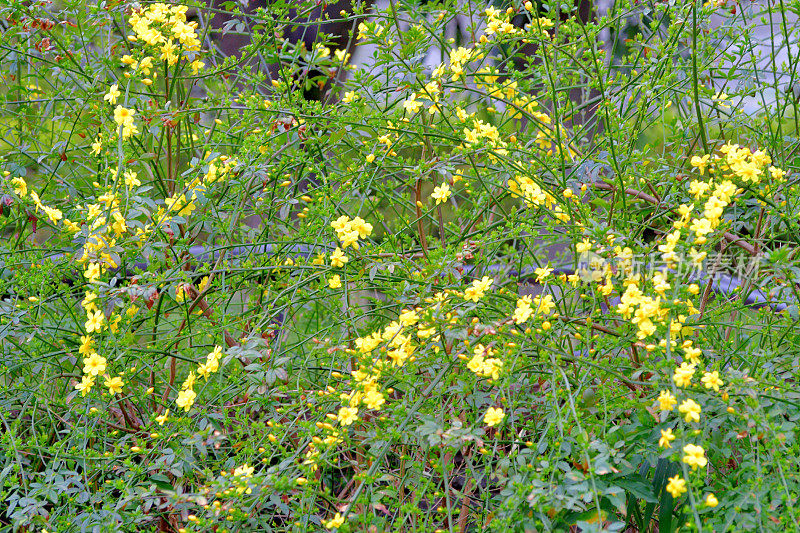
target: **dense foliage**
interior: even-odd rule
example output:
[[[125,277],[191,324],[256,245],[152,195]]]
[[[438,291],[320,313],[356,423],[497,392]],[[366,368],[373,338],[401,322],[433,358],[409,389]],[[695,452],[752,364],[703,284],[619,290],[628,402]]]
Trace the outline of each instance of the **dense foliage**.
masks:
[[[385,11],[357,1],[337,14],[355,46],[332,50],[330,37],[319,33],[313,46],[283,36],[303,28],[314,35],[315,2],[277,2],[243,14],[233,2],[212,9],[196,4],[8,0],[0,5],[5,30],[0,38],[0,202],[4,214],[0,247],[0,450],[0,526],[15,531],[566,531],[660,531],[790,530],[800,519],[798,429],[798,221],[797,32],[789,3],[617,1],[587,19],[564,3],[391,2]],[[215,48],[231,35],[250,36],[239,55],[223,58]],[[753,27],[770,27],[771,42],[759,49]],[[233,17],[213,32],[209,17]]]

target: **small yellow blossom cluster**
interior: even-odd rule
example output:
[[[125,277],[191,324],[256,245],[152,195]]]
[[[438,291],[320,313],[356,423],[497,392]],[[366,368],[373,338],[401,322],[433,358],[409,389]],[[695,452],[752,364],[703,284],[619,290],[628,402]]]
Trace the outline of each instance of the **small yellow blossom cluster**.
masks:
[[[439,355],[443,357],[453,356],[464,362],[469,370],[478,378],[488,378],[486,382],[492,387],[497,387],[496,381],[503,377],[504,366],[493,338],[501,324],[508,326],[510,322],[505,317],[492,326],[483,326],[475,316],[471,318],[469,327],[463,330],[463,325],[474,311],[473,307],[460,305],[465,298],[478,302],[490,289],[495,280],[487,277],[474,281],[464,293],[448,290],[423,299],[424,307],[407,307],[401,310],[394,321],[377,330],[354,339],[350,346],[335,346],[327,348],[329,353],[343,352],[349,357],[348,365],[353,369],[347,374],[336,371],[331,373],[332,379],[342,381],[317,391],[316,395],[320,402],[333,402],[334,407],[327,410],[326,420],[315,422],[320,433],[312,437],[304,453],[303,465],[313,472],[319,468],[324,453],[337,453],[338,447],[348,436],[349,428],[364,420],[386,420],[374,412],[387,410],[387,404],[395,391],[381,384],[387,377],[396,380],[402,371],[411,376],[420,370],[413,364],[421,353]],[[492,429],[501,426],[508,415],[500,405],[492,404],[480,415],[477,422]],[[442,334],[451,327],[464,332],[478,341],[473,346],[467,339],[457,348],[447,346],[446,335]],[[344,524],[348,511],[341,511],[322,523],[326,528],[337,528]],[[542,313],[548,313],[553,304],[552,297],[543,297],[537,300]],[[503,343],[504,349],[517,345],[511,343]],[[549,275],[548,269],[542,269],[542,276]],[[311,483],[310,478],[303,478],[303,484]]]
[[[191,371],[183,383],[180,391],[176,399],[176,404],[179,408],[183,408],[187,413],[191,409],[197,396],[194,390],[194,385],[196,381],[195,371]],[[204,363],[198,364],[197,370],[197,374],[201,376],[207,380],[210,374],[217,372],[220,367],[220,361],[223,354],[221,346],[215,346],[214,350],[208,354]]]
[[[412,360],[416,345],[412,339],[413,332],[406,330],[414,327],[419,320],[416,310],[407,310],[400,314],[399,319],[388,324],[383,330],[355,339],[356,349],[347,351],[360,359],[357,369],[351,372],[351,392],[341,392],[338,397],[342,404],[336,413],[327,413],[328,422],[319,422],[317,428],[326,432],[325,438],[314,437],[311,457],[308,451],[306,461],[312,464],[318,452],[316,445],[332,446],[343,441],[343,428],[348,427],[359,420],[359,406],[362,405],[370,410],[379,411],[386,402],[385,393],[381,390],[379,381],[384,371],[393,367],[402,367],[407,361]],[[337,392],[333,387],[318,392],[320,396],[328,396]],[[343,378],[342,374],[335,372],[333,378]],[[424,338],[423,334],[417,331],[417,338]],[[385,358],[378,356],[385,353]]]
[[[654,272],[649,279],[637,273],[633,273],[632,266],[633,251],[628,247],[614,246],[605,247],[597,246],[587,238],[575,245],[576,252],[580,258],[588,258],[588,270],[584,264],[574,275],[561,274],[560,279],[576,286],[583,280],[597,283],[596,290],[603,298],[617,291],[620,297],[620,303],[615,306],[615,311],[626,320],[638,327],[637,336],[641,341],[656,335],[659,326],[669,326],[673,334],[688,334],[691,330],[686,324],[687,318],[698,313],[691,299],[669,298],[667,292],[672,288],[668,270]],[[651,284],[655,297],[647,294],[646,284]],[[659,249],[672,252],[671,236],[667,246]],[[609,245],[613,244],[615,236],[609,235]],[[611,269],[612,259],[616,259],[616,269]],[[614,285],[614,276],[622,278]],[[698,291],[689,290],[690,295],[696,295]]]
[[[401,104],[405,111],[413,115],[417,113],[428,103],[428,113],[432,115],[441,109],[438,104],[441,94],[441,88],[440,81],[436,80],[432,80],[422,86],[421,90],[413,93]]]
[[[182,191],[177,191],[172,195],[164,200],[166,210],[160,207],[155,218],[162,225],[168,224],[172,214],[185,218],[189,217],[196,208],[198,200],[207,194],[209,185],[222,181],[231,173],[232,169],[238,165],[238,161],[222,154],[205,162],[208,168],[204,174],[193,178]]]
[[[551,315],[555,305],[552,295],[548,294],[543,296],[538,296],[532,297],[528,295],[522,297],[517,300],[516,307],[513,316],[514,322],[520,325],[525,323],[533,316],[539,314],[543,316]]]
[[[497,9],[493,7],[489,7],[484,12],[487,18],[487,26],[484,34],[480,38],[480,42],[484,43],[488,41],[488,36],[496,35],[501,38],[508,37],[521,36],[525,37],[524,42],[529,42],[529,37],[537,37],[545,39],[551,39],[547,30],[553,27],[554,23],[551,19],[544,17],[533,17],[532,21],[524,26],[524,30],[516,27],[510,21],[511,17],[516,14],[514,9],[510,7],[503,11]],[[534,16],[537,12],[537,7],[530,1],[525,1],[524,8]]]
[[[772,187],[785,181],[786,171],[771,165],[772,160],[766,152],[759,150],[752,152],[748,147],[741,147],[737,144],[726,143],[719,150],[724,157],[716,155],[712,158],[709,154],[692,157],[691,164],[703,177],[708,170],[709,176],[708,182],[698,178],[691,181],[688,191],[696,202],[704,200],[702,216],[692,218],[693,206],[681,205],[678,211],[682,217],[673,224],[679,229],[687,225],[695,236],[694,244],[705,244],[708,234],[712,233],[721,223],[723,211],[743,189],[737,187],[733,180],[739,180],[743,184],[759,184],[767,172],[771,178],[764,188],[763,193],[767,194]],[[702,253],[692,249],[694,260],[701,261]]]
[[[358,30],[357,41],[362,41],[360,40],[368,41],[370,37],[381,37],[384,33],[385,29],[384,26],[376,22],[361,22],[358,26]]]
[[[676,406],[687,424],[698,424],[701,419],[702,408],[693,398],[685,398],[679,404],[678,399],[673,393],[667,390],[661,390],[657,399],[659,411],[672,412]],[[692,386],[692,381],[696,372],[702,351],[692,346],[692,342],[687,340],[681,345],[691,362],[684,361],[675,369],[672,380],[679,389],[686,389]],[[704,468],[708,463],[703,447],[692,443],[686,443],[683,448],[682,462],[688,465],[693,471],[699,468]],[[701,380],[706,389],[718,392],[724,384],[717,371],[705,372]],[[686,481],[677,475],[670,479],[666,489],[675,499],[687,491]],[[659,446],[665,449],[672,449],[672,443],[677,437],[673,432],[672,427],[660,430]],[[717,505],[716,497],[712,494],[706,498],[706,506],[713,507]]]
[[[521,33],[521,30],[513,25],[509,20],[510,13],[499,10],[493,7],[489,7],[484,12],[487,18],[487,26],[485,30],[485,35],[492,35],[505,36],[512,35],[516,33]]]
[[[377,137],[377,142],[384,145],[386,154],[393,156],[398,154],[392,149],[392,147],[399,137],[399,133],[396,132],[397,126],[392,122],[387,120],[386,127],[387,133],[384,134]],[[375,159],[374,153],[370,153],[366,158],[367,163],[372,163]],[[367,144],[368,140],[363,142]]]
[[[24,178],[19,176],[11,179],[10,182],[11,187],[20,200],[24,200],[29,195],[37,211],[43,212],[48,218],[53,225],[57,225],[59,221],[63,220],[63,224],[67,227],[71,227],[75,225],[67,219],[64,219],[62,211],[54,207],[43,204],[35,191],[29,191],[27,183]],[[5,170],[2,177],[8,177],[11,173]]]
[[[503,156],[508,154],[507,143],[501,139],[498,131],[496,127],[475,118],[472,128],[464,127],[465,143],[466,147],[487,147],[491,149],[492,155],[498,155]]]
[[[331,48],[320,42],[319,42],[309,49],[306,50],[305,43],[300,44],[295,48],[295,52],[303,54],[308,65],[317,69],[331,77],[334,77],[340,68],[348,69],[353,68],[348,65],[351,55],[346,49],[338,49],[332,52]],[[273,86],[278,89],[277,95],[283,96],[290,93],[286,90],[285,83],[282,79],[280,80],[273,80]],[[348,101],[351,99],[345,97]]]
[[[86,291],[85,296],[81,304],[86,313],[86,320],[84,325],[87,335],[80,336],[79,354],[83,356],[83,374],[82,381],[74,386],[85,397],[92,389],[97,378],[102,375],[106,378],[104,384],[112,396],[121,392],[124,382],[121,376],[113,377],[105,373],[107,368],[107,359],[97,353],[95,348],[96,340],[91,334],[99,335],[107,329],[113,333],[117,331],[121,316],[113,312],[111,317],[107,322],[104,312],[97,307],[98,294],[92,291]]]
[[[132,42],[142,42],[150,48],[151,56],[147,56],[138,61],[130,56],[123,56],[123,62],[146,75],[150,74],[154,58],[160,61],[164,61],[171,66],[176,64],[182,52],[200,52],[200,42],[196,32],[197,22],[186,22],[187,5],[170,5],[162,3],[156,3],[135,12],[128,18],[134,33],[127,38]],[[191,64],[192,71],[196,74],[205,64],[195,59]]]
[[[463,295],[466,300],[477,302],[484,297],[485,293],[489,290],[494,282],[494,279],[485,276],[480,280],[473,281],[472,285],[465,290]]]
[[[338,512],[336,512],[333,518],[323,521],[323,526],[329,530],[339,528],[344,524],[346,516]]]
[[[351,220],[348,216],[342,215],[334,221],[329,224],[336,231],[337,237],[342,243],[342,249],[346,249],[350,246],[357,250],[359,249],[358,238],[365,239],[372,233],[373,226],[358,216]]]
[[[86,265],[84,277],[91,282],[97,281],[107,268],[115,268],[119,266],[119,255],[122,251],[121,247],[117,245],[117,239],[126,236],[129,230],[128,222],[120,209],[122,203],[119,195],[113,192],[113,184],[104,193],[99,195],[94,203],[87,203],[85,207],[80,205],[76,206],[78,211],[83,213],[86,238],[84,242],[81,255],[77,259],[77,263]],[[126,171],[127,179],[134,183],[138,181],[135,172]],[[76,223],[68,229],[74,233],[80,232],[81,228]],[[117,169],[111,169],[112,179],[117,177]]]
[[[522,198],[528,207],[537,207],[546,209],[551,212],[555,218],[563,222],[569,222],[570,218],[569,214],[565,212],[554,196],[550,193],[542,189],[534,180],[527,176],[521,175],[517,175],[515,178],[509,179],[508,185],[512,197],[517,198]]]
[[[553,28],[554,24],[552,20],[546,17],[538,17],[526,27],[527,30],[533,32],[534,34],[538,33],[542,38],[549,39],[550,35],[547,30]],[[532,11],[532,7],[531,2],[526,2],[525,6],[528,11]]]
[[[452,73],[451,81],[456,81],[464,75],[464,66],[477,58],[478,55],[474,49],[469,49],[464,47],[460,47],[455,49],[451,49],[449,54],[450,66],[450,70]]]
[[[63,213],[59,209],[44,205],[41,201],[37,193],[31,190],[30,196],[34,203],[37,209],[43,211],[47,216],[51,223],[55,224],[63,218]]]
[[[165,198],[165,205],[168,211],[176,214],[181,217],[185,218],[189,217],[196,208],[195,200],[199,199],[198,191],[192,190],[186,192],[176,193],[169,197]]]
[[[784,171],[771,165],[772,161],[770,156],[765,151],[759,150],[752,152],[748,147],[740,147],[736,144],[727,143],[720,148],[720,152],[725,155],[724,161],[720,161],[719,165],[722,170],[728,170],[736,176],[746,183],[750,182],[756,184],[760,182],[764,167],[769,166],[768,170],[774,180],[781,181],[785,174]]]
[[[474,349],[473,356],[468,362],[467,367],[469,370],[481,377],[491,378],[489,380],[498,380],[503,367],[503,363],[499,358],[493,357],[494,353],[493,349],[482,344],[478,344]]]
[[[176,399],[176,403],[181,409],[182,407],[187,413],[191,408],[197,395],[193,389],[196,377],[193,371],[191,371],[182,385],[181,389]]]
[[[313,55],[317,58],[322,59],[328,59],[331,55],[331,49],[322,43],[317,43],[312,51]],[[338,49],[333,52],[333,56],[338,64],[346,64],[352,55],[346,51],[346,49]]]
[[[215,494],[219,497],[231,497],[252,494],[251,481],[254,477],[255,467],[245,464],[235,468],[231,471],[222,471],[220,474],[220,480],[228,487],[223,490],[218,490]],[[223,505],[219,500],[215,500],[210,506],[206,504],[206,508],[213,507],[214,514],[218,515]]]
[[[134,114],[136,113],[135,109],[129,109],[118,104],[114,110],[114,120],[123,139],[127,139],[133,135],[140,133],[135,123]]]
[[[498,85],[499,72],[493,67],[485,67],[478,70],[475,74],[477,88],[484,90],[489,98],[504,100],[510,103],[512,108],[508,115],[509,119],[522,118],[523,114],[530,115],[543,124],[551,124],[550,116],[537,110],[539,105],[535,99],[520,88],[518,82],[514,80],[508,80]],[[547,133],[540,129],[537,135],[537,144],[543,148],[548,148],[552,145],[549,140],[544,146],[541,139],[548,137]]]
[[[719,226],[724,209],[731,203],[733,196],[739,192],[734,184],[729,179],[716,184],[712,181],[707,182],[694,179],[690,184],[689,193],[697,200],[701,199],[706,192],[711,189],[712,193],[705,203],[702,217],[692,219],[689,228],[695,235],[695,244],[703,244],[708,240],[706,236]],[[676,223],[679,229],[686,224],[684,217],[688,219],[692,208],[682,206],[679,211],[687,213]]]
[[[354,339],[355,349],[345,349],[357,362],[357,368],[349,374],[350,391],[337,394],[342,406],[337,411],[326,414],[330,422],[318,423],[317,427],[327,434],[323,437],[314,437],[312,455],[306,461],[314,462],[319,446],[331,446],[343,441],[343,429],[360,420],[359,411],[360,406],[373,411],[381,410],[386,402],[386,393],[392,393],[391,389],[381,390],[380,383],[382,376],[392,369],[403,368],[407,363],[415,360],[414,354],[421,344],[429,343],[435,353],[440,351],[440,335],[431,320],[432,315],[418,308],[403,310],[395,321],[390,322],[382,330]],[[468,368],[480,376],[495,380],[499,379],[503,365],[501,360],[492,356],[493,350],[478,344],[473,352],[473,357],[468,364]],[[443,306],[446,296],[440,293],[434,298],[430,299],[433,306],[431,313]],[[486,278],[476,281],[482,291],[488,290],[493,280]],[[323,398],[336,394],[336,389],[329,387],[317,393]],[[459,317],[447,312],[446,319],[454,325]],[[345,378],[342,374],[334,372],[333,377],[338,379]],[[460,359],[466,359],[465,355],[460,355]],[[499,422],[495,416],[491,421]]]
[[[654,319],[659,323],[664,323],[670,309],[661,307],[661,297],[653,298],[644,294],[637,285],[632,283],[627,288],[625,292],[621,297],[620,302],[617,306],[618,313],[622,316],[638,326],[637,338],[644,339],[651,336],[656,332],[656,326],[653,322]]]

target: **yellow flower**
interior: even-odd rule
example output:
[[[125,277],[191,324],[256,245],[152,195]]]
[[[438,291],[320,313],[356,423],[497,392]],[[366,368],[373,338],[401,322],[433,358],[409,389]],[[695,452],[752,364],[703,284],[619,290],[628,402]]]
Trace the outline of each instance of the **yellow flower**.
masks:
[[[344,524],[345,518],[341,514],[337,512],[333,518],[329,520],[323,522],[324,527],[328,529],[334,529],[338,528]]]
[[[87,355],[93,351],[93,338],[90,336],[81,336],[81,345],[79,348],[79,353],[82,355]]]
[[[207,360],[209,361],[213,359],[214,359],[218,360],[223,354],[223,350],[221,346],[217,345],[215,345],[214,349],[207,356]]]
[[[328,284],[331,289],[336,289],[341,287],[342,286],[340,276],[338,275],[334,275],[328,280]]]
[[[86,291],[84,299],[82,300],[81,305],[86,312],[96,311],[98,309],[96,305],[95,301],[97,297],[97,294],[91,291]]]
[[[785,171],[779,168],[770,165],[769,169],[768,169],[772,176],[775,180],[780,181],[782,180],[786,173]]]
[[[690,184],[689,193],[695,197],[695,199],[699,199],[710,187],[710,183],[694,180]]]
[[[501,360],[497,358],[489,358],[484,361],[481,368],[479,372],[483,377],[489,377],[493,380],[499,379],[499,375],[502,368],[503,364]]]
[[[364,404],[370,409],[375,410],[379,410],[385,402],[383,394],[375,390],[371,390],[364,396],[363,400]]]
[[[105,94],[103,99],[111,104],[116,104],[118,98],[121,94],[116,83],[110,86],[108,93]]]
[[[357,216],[351,222],[351,226],[352,230],[357,231],[361,239],[364,239],[370,235],[373,229],[372,225],[361,218]]]
[[[674,395],[667,391],[661,391],[658,399],[661,411],[671,411],[677,403],[677,401]]]
[[[155,419],[160,426],[163,426],[164,424],[167,420],[170,413],[170,409],[167,409],[164,414],[158,416],[157,415]]]
[[[87,320],[85,326],[87,333],[98,332],[102,331],[103,327],[104,320],[104,316],[102,311],[99,310],[92,313],[92,312],[87,313]]]
[[[140,186],[141,182],[138,178],[138,176],[136,172],[128,170],[124,171],[124,180],[126,187],[131,188]]]
[[[687,387],[691,385],[691,381],[695,371],[695,365],[683,362],[680,367],[676,368],[673,377],[673,381],[680,387]]]
[[[659,446],[667,449],[671,448],[671,441],[675,440],[676,436],[672,433],[672,429],[668,427],[668,429],[660,431],[661,435],[659,442]]]
[[[124,126],[130,124],[132,124],[134,119],[135,109],[128,109],[118,104],[114,111],[114,119],[116,123],[120,126]]]
[[[708,461],[704,454],[704,450],[701,446],[697,446],[692,444],[687,444],[683,449],[684,453],[683,462],[691,466],[693,471],[698,467],[705,467]]]
[[[198,366],[198,373],[202,375],[207,378],[209,374],[217,372],[219,369],[219,358],[213,358],[209,357],[205,363]]]
[[[343,407],[339,409],[337,419],[342,426],[347,426],[351,425],[354,421],[358,420],[358,409],[354,407]]]
[[[555,306],[555,302],[552,295],[548,294],[543,297],[539,296],[534,297],[533,302],[532,302],[536,312],[545,315],[549,315],[552,311]]]
[[[101,268],[99,263],[90,263],[86,269],[83,276],[91,282],[95,282],[99,278],[101,274]]]
[[[706,218],[699,219],[693,219],[689,229],[695,233],[699,239],[704,238],[707,234],[712,232],[713,230],[711,225],[711,221]]]
[[[436,201],[436,205],[446,202],[449,198],[451,194],[449,184],[444,183],[440,186],[435,187],[431,197]]]
[[[338,246],[331,255],[330,261],[332,266],[337,268],[342,267],[349,261],[349,259]]]
[[[189,374],[182,385],[182,389],[184,390],[188,390],[193,389],[194,384],[196,380],[196,376],[192,370]]]
[[[255,469],[254,467],[248,464],[245,464],[240,467],[235,467],[233,474],[234,477],[238,477],[248,479],[252,477]]]
[[[687,357],[691,362],[693,364],[699,364],[700,360],[700,356],[702,355],[702,350],[691,346],[684,346],[684,350]]]
[[[686,399],[688,400],[683,401],[679,407],[679,412],[685,414],[685,422],[699,422],[700,418],[701,406],[691,399]]]
[[[96,353],[92,353],[89,357],[83,359],[84,366],[83,370],[86,375],[95,376],[103,373],[106,368],[106,359]]]
[[[412,93],[412,96],[408,99],[403,102],[403,108],[411,114],[415,114],[419,111],[423,104],[420,101],[416,100],[416,95]]]
[[[402,311],[398,318],[399,322],[406,327],[415,325],[419,321],[419,317],[415,310],[411,309]]]
[[[112,378],[107,377],[104,383],[104,385],[108,388],[111,395],[114,395],[121,392],[123,387],[124,383],[120,376]]]
[[[118,325],[120,322],[122,318],[120,315],[113,315],[109,322],[108,326],[110,331],[114,333],[118,332]]]
[[[349,103],[359,99],[359,95],[354,91],[350,91],[345,93],[345,95],[342,100],[343,103]]]
[[[51,222],[51,223],[55,224],[59,220],[63,218],[62,212],[58,209],[47,206],[42,206],[42,208],[45,212]]]
[[[477,374],[481,373],[484,366],[485,359],[482,353],[483,349],[483,345],[479,344],[475,351],[473,356],[467,364],[467,368],[471,371]]]
[[[21,197],[26,196],[27,192],[27,185],[25,180],[21,177],[16,177],[11,180],[11,182],[14,188],[15,193]]]
[[[719,502],[713,493],[709,493],[706,497],[705,501],[705,505],[712,508],[717,506]]]
[[[532,301],[531,296],[527,295],[517,300],[516,308],[513,316],[515,323],[519,324],[523,324],[530,318],[533,313],[531,306]]]
[[[339,49],[341,50],[336,50],[334,53],[336,60],[342,63],[347,63],[351,55],[350,53],[347,53],[346,49]]]
[[[581,254],[587,252],[592,249],[591,248],[592,244],[588,239],[583,239],[581,243],[576,244],[575,248],[576,248],[577,253]]]
[[[691,157],[691,165],[699,169],[701,175],[703,175],[708,165],[708,162],[711,156],[707,154],[702,157],[696,156]]]
[[[194,391],[190,389],[186,389],[179,392],[178,396],[176,400],[176,404],[187,412],[191,409],[192,406],[197,395]]]
[[[505,416],[504,411],[500,408],[489,407],[483,418],[485,424],[491,427],[495,426],[501,423],[501,422]]]
[[[542,268],[537,268],[533,271],[536,275],[536,281],[540,283],[545,281],[546,278],[552,273],[553,269],[548,267],[544,267]]]
[[[81,396],[86,396],[91,390],[91,389],[95,383],[95,379],[94,375],[84,375],[81,382],[75,385],[75,389],[81,392]]]
[[[686,482],[679,475],[673,476],[675,477],[668,478],[668,483],[666,487],[666,491],[670,493],[672,497],[676,499],[686,492]]]
[[[475,302],[479,301],[484,295],[486,291],[490,288],[494,281],[492,278],[485,276],[480,280],[473,281],[472,286],[466,289],[464,293],[464,299]]]
[[[706,372],[701,380],[704,384],[706,389],[714,389],[717,393],[721,387],[724,383],[719,377],[719,371],[714,371],[712,372]]]

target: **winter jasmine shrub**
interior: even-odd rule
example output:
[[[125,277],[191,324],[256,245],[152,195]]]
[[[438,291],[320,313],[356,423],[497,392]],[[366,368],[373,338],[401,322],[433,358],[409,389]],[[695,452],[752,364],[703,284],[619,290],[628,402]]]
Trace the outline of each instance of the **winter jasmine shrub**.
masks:
[[[483,531],[707,531],[788,529],[798,521],[797,376],[798,363],[796,121],[793,54],[780,74],[777,52],[797,39],[784,7],[718,2],[615,2],[586,21],[565,3],[392,3],[385,9],[356,2],[338,15],[349,26],[352,47],[336,50],[321,32],[313,43],[288,38],[297,24],[313,30],[315,4],[276,2],[245,15],[226,4],[232,20],[213,32],[208,18],[224,14],[201,3],[11,2],[3,6],[0,192],[4,218],[0,278],[2,473],[0,522],[14,531]],[[761,24],[774,28],[768,64],[759,62],[751,33]],[[232,33],[250,35],[239,56],[223,58],[214,48]]]

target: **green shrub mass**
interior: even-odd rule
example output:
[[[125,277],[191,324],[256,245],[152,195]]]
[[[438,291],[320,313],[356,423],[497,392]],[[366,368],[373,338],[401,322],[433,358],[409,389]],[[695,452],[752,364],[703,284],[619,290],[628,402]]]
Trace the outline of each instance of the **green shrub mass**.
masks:
[[[0,205],[3,214],[0,244],[0,529],[19,532],[90,531],[797,531],[800,332],[798,324],[798,146],[796,17],[785,3],[610,1],[611,9],[582,17],[567,2],[390,2],[385,10],[360,2],[328,17],[348,29],[352,47],[335,49],[332,36],[316,31],[317,3],[276,1],[243,14],[235,2],[218,5],[82,0],[0,2]],[[239,55],[222,57],[216,46],[229,37],[247,38]]]

